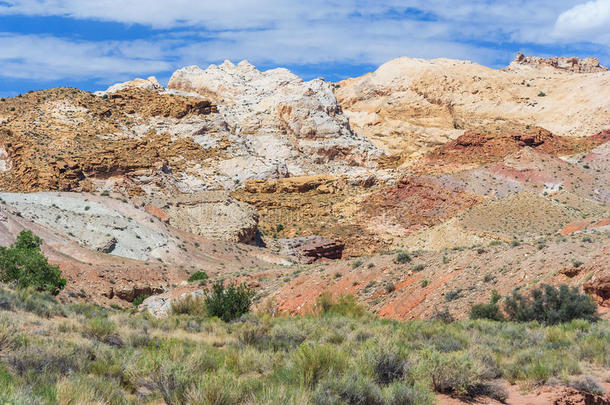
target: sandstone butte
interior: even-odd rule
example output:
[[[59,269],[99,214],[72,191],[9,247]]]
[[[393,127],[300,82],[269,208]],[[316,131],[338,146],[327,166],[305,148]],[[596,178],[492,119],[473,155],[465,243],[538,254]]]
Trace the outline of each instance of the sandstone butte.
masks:
[[[94,94],[71,88],[41,90],[2,100],[0,108],[0,243],[8,246],[22,229],[32,229],[45,240],[43,248],[52,263],[58,264],[69,283],[59,298],[66,301],[85,299],[105,305],[128,306],[139,294],[154,295],[142,308],[161,316],[174,298],[188,293],[201,294],[199,285],[185,283],[190,274],[203,269],[212,280],[229,278],[250,284],[266,299],[256,303],[261,308],[273,302],[288,315],[315,311],[316,299],[324,292],[352,295],[369,310],[387,318],[409,319],[430,317],[445,307],[456,317],[464,317],[473,303],[488,301],[492,288],[506,295],[516,286],[530,287],[540,283],[580,285],[597,298],[602,315],[607,317],[610,231],[610,72],[594,58],[539,58],[520,54],[507,68],[497,70],[460,60],[398,58],[363,76],[333,83],[319,79],[305,81],[284,68],[260,71],[248,62],[182,68],[173,74],[166,89],[153,77],[117,84]],[[396,260],[399,251],[409,252],[410,261]]]

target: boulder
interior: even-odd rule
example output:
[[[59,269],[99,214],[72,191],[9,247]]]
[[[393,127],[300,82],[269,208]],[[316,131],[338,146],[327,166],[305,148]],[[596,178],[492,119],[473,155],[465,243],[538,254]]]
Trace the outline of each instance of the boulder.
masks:
[[[143,296],[149,296],[159,294],[163,292],[164,288],[160,286],[155,286],[136,284],[128,284],[126,285],[118,285],[113,287],[112,295],[129,302],[133,302],[136,297]]]
[[[583,286],[584,291],[595,296],[597,299],[600,306],[610,307],[610,274],[605,274],[587,282]]]

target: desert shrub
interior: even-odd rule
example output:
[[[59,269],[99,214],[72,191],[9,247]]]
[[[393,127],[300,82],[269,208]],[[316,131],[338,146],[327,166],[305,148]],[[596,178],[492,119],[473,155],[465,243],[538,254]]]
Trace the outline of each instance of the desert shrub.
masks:
[[[405,376],[407,361],[394,349],[382,349],[374,355],[372,362],[372,367],[375,375],[376,381],[380,384],[386,385],[401,379]]]
[[[500,307],[498,303],[501,297],[496,290],[492,290],[492,295],[488,304],[476,304],[471,307],[470,314],[470,319],[489,319],[493,320],[500,321],[504,320],[504,316],[500,310]]]
[[[446,324],[455,322],[455,318],[451,313],[448,308],[448,307],[445,306],[442,310],[435,308],[435,312],[434,313],[430,318],[431,320],[440,321]]]
[[[90,319],[85,328],[83,332],[84,335],[102,342],[104,341],[116,331],[116,324],[107,318],[101,317]]]
[[[508,397],[508,391],[500,384],[496,382],[482,382],[478,384],[467,386],[467,394],[472,397],[485,396],[496,400],[502,403],[504,403]]]
[[[447,301],[452,301],[461,297],[462,295],[462,289],[460,288],[449,291],[445,295],[446,302]]]
[[[218,317],[224,321],[228,322],[241,316],[249,311],[253,297],[255,293],[243,284],[238,286],[232,284],[225,288],[221,280],[213,285],[211,294],[207,295],[205,299],[205,303],[209,315]]]
[[[288,323],[283,325],[277,325],[270,331],[270,340],[269,342],[273,350],[291,350],[295,348],[305,341],[307,337],[303,329],[292,323]]]
[[[384,405],[431,405],[435,403],[435,397],[428,389],[417,386],[413,387],[397,382],[390,385],[383,391]]]
[[[474,362],[466,353],[441,353],[437,351],[425,351],[421,366],[423,370],[419,372],[428,377],[433,388],[436,392],[443,393],[454,392],[460,394],[466,394],[469,386],[475,385],[479,383],[479,379]]]
[[[360,259],[358,259],[353,262],[352,261],[351,267],[354,269],[360,267],[363,263],[364,262]]]
[[[85,302],[78,302],[68,306],[69,311],[77,315],[81,315],[87,319],[90,319],[98,317],[105,317],[109,314],[107,309],[91,303]]]
[[[218,375],[205,375],[198,381],[189,387],[185,395],[186,403],[193,404],[218,405],[230,405],[240,403],[241,394],[239,385],[234,377],[228,374],[222,374]]]
[[[375,383],[365,376],[357,372],[353,372],[339,377],[328,377],[321,382],[314,395],[314,403],[322,405],[340,404],[369,405],[382,405],[384,403],[381,390]]]
[[[399,252],[398,252],[394,260],[395,260],[396,263],[404,264],[409,262],[412,260],[410,255],[407,252],[401,251]]]
[[[320,314],[324,315],[329,314],[333,314],[354,317],[360,317],[365,315],[366,311],[364,307],[358,303],[353,295],[340,295],[335,301],[330,292],[324,292],[316,299],[316,306]]]
[[[7,290],[0,288],[0,309],[7,310],[15,310],[19,309],[24,311],[33,313],[41,317],[49,318],[55,316],[61,316],[65,315],[65,308],[57,300],[53,295],[47,292],[41,292],[28,288],[15,291]]]
[[[604,388],[592,377],[588,375],[582,377],[574,379],[568,385],[580,391],[595,394],[601,395],[605,393]]]
[[[188,282],[193,282],[207,280],[209,277],[206,272],[202,271],[198,271],[194,273],[188,278]]]
[[[244,345],[261,345],[266,343],[269,339],[270,324],[253,324],[247,323],[240,328],[237,333],[237,337],[239,342]]]
[[[448,333],[439,334],[433,337],[430,342],[438,352],[447,353],[459,351],[466,349],[469,345],[468,339],[464,336],[456,332],[448,331]]]
[[[53,294],[57,294],[66,285],[66,280],[61,277],[61,273],[58,267],[49,265],[47,259],[42,253],[40,248],[42,240],[30,231],[21,231],[16,240],[10,247],[0,247],[0,281],[7,282],[14,282],[18,288],[25,288],[30,287],[40,291],[47,291]]]
[[[0,317],[0,354],[5,353],[15,348],[17,344],[17,330],[13,324],[5,317]]]
[[[205,298],[204,297],[191,294],[187,294],[180,298],[172,300],[171,305],[171,313],[174,315],[192,315],[199,316],[207,314],[208,312],[206,305]]]
[[[413,271],[418,272],[424,270],[425,266],[424,264],[417,264],[410,269]]]
[[[304,344],[294,351],[292,357],[296,371],[301,380],[301,382],[308,386],[313,386],[328,373],[341,373],[345,368],[347,364],[346,356],[336,347],[332,345],[308,344]]]
[[[127,404],[128,401],[120,387],[114,380],[100,377],[92,377],[80,375],[75,377],[64,378],[57,383],[57,403],[61,405],[76,404],[101,404],[118,405]]]
[[[78,346],[64,342],[50,341],[37,342],[26,345],[21,345],[6,355],[5,360],[18,375],[23,376],[30,380],[34,380],[44,383],[54,383],[61,377],[82,371],[86,367],[90,354],[86,347]]]
[[[509,319],[515,321],[521,322],[536,321],[547,325],[551,325],[564,322],[568,322],[574,319],[585,319],[591,321],[597,321],[598,319],[596,303],[587,295],[580,293],[576,287],[571,288],[566,285],[562,285],[557,288],[549,285],[542,285],[541,287],[530,291],[529,296],[523,295],[516,291],[513,291],[512,295],[506,298],[504,309]]]

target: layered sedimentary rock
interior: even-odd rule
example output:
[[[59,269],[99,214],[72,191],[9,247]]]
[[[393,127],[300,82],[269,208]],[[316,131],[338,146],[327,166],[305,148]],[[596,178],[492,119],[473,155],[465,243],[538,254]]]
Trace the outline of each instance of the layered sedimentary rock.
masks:
[[[344,112],[349,118],[352,130],[367,137],[378,147],[400,157],[392,163],[396,166],[417,157],[434,147],[459,137],[467,130],[495,130],[513,125],[524,127],[528,125],[541,127],[559,136],[590,136],[610,126],[610,72],[602,70],[596,73],[576,74],[560,68],[495,70],[467,61],[444,59],[423,60],[403,57],[391,61],[364,76],[339,82],[335,92]],[[573,66],[585,66],[584,62]]]
[[[173,226],[179,229],[205,237],[205,238],[246,243],[252,241],[256,235],[258,222],[258,215],[255,208],[243,202],[235,200],[225,191],[210,191],[190,194],[183,194],[168,198],[142,197],[149,203],[146,210],[153,215],[165,219]]]

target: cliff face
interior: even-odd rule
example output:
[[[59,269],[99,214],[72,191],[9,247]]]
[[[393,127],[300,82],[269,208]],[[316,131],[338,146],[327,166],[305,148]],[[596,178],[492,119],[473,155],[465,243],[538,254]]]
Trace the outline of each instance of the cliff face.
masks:
[[[320,79],[306,82],[285,69],[277,69],[261,72],[245,60],[234,66],[229,60],[218,66],[212,65],[204,70],[196,66],[184,67],[173,74],[168,85],[169,89],[198,93],[213,100],[219,105],[219,109],[232,133],[242,138],[248,144],[250,153],[265,165],[287,174],[304,174],[314,172],[348,172],[350,166],[374,166],[374,159],[380,154],[367,139],[352,132],[335,96],[331,84]],[[245,170],[243,158],[235,158],[232,163]]]

